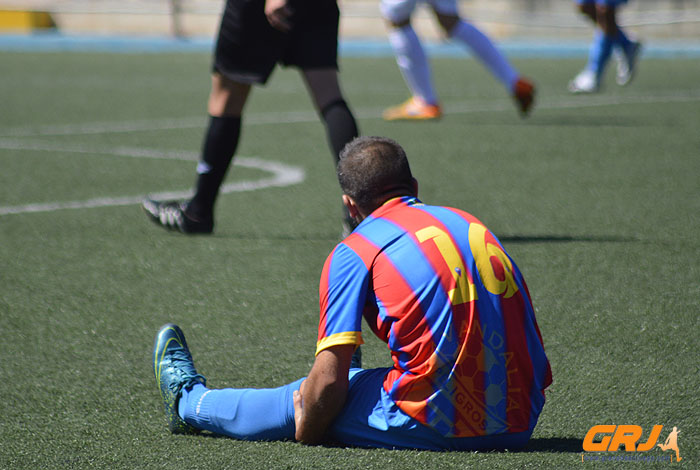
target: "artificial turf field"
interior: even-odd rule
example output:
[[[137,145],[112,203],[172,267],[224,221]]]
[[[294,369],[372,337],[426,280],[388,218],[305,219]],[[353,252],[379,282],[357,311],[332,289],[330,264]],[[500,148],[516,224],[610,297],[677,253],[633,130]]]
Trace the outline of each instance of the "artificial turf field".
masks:
[[[175,436],[168,434],[151,365],[152,338],[163,323],[176,321],[185,331],[198,368],[214,387],[274,387],[303,376],[312,365],[317,329],[317,286],[322,263],[340,237],[340,197],[323,131],[296,72],[278,69],[266,89],[255,91],[248,105],[237,165],[228,175],[229,192],[219,199],[215,235],[192,238],[164,231],[147,221],[135,201],[145,194],[188,191],[194,182],[194,168],[204,128],[209,66],[209,54],[0,53],[0,237],[0,469],[79,468],[319,468],[564,468],[587,467],[698,468],[699,451],[700,171],[700,61],[685,59],[646,59],[629,88],[617,88],[610,77],[600,95],[570,96],[564,87],[585,59],[515,60],[519,68],[539,84],[538,106],[531,117],[522,121],[504,92],[474,60],[434,58],[434,75],[447,115],[438,123],[384,123],[379,117],[382,108],[405,99],[407,93],[392,58],[345,58],[342,62],[342,85],[363,133],[390,136],[405,146],[425,202],[459,207],[473,213],[495,232],[523,272],[531,292],[555,380],[529,447],[520,452],[450,453],[307,447],[292,442],[254,443],[204,436]],[[682,462],[582,462],[582,439],[597,423],[642,425],[645,439],[654,424],[664,425],[659,442],[677,425]],[[371,368],[390,364],[387,349],[365,329],[364,365]],[[657,448],[644,454],[623,451],[595,454],[610,457],[670,457]]]

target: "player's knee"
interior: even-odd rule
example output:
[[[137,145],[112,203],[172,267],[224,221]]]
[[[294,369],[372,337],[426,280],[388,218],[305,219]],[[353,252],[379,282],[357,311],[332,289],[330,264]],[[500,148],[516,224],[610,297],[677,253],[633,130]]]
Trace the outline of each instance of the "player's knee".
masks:
[[[209,96],[207,109],[209,114],[216,117],[233,116],[241,116],[242,106],[232,99],[231,95],[228,91],[222,90],[214,91],[213,89]]]
[[[404,20],[394,20],[386,18],[385,21],[386,24],[389,29],[398,29],[402,28],[411,24],[410,19],[410,17]]]
[[[595,14],[597,23],[599,27],[605,34],[610,35],[615,35],[617,32],[616,11],[614,6],[602,5],[596,5]]]
[[[213,116],[241,116],[250,89],[250,85],[236,82],[229,80],[218,74],[212,75],[212,86],[209,97],[208,104],[208,113]]]
[[[578,3],[577,8],[580,13],[585,16],[590,20],[595,23],[597,15],[596,14],[596,6],[592,3],[584,3],[579,5]]]
[[[460,20],[459,16],[452,14],[445,14],[434,11],[437,20],[442,29],[447,36],[450,36],[453,30]]]

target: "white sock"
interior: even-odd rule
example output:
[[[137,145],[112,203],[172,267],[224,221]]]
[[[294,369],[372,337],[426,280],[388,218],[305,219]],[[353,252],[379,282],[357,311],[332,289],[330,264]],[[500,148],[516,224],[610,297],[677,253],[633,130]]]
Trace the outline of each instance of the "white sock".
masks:
[[[422,45],[411,25],[407,25],[400,28],[393,28],[389,33],[389,40],[395,55],[398,66],[407,85],[413,95],[420,98],[429,104],[437,104],[437,98],[432,83],[430,66]]]
[[[494,45],[488,37],[475,27],[463,20],[460,20],[450,33],[451,38],[460,41],[468,46],[476,56],[489,70],[494,76],[498,78],[507,89],[511,94],[518,79],[518,72],[513,68],[505,57]]]

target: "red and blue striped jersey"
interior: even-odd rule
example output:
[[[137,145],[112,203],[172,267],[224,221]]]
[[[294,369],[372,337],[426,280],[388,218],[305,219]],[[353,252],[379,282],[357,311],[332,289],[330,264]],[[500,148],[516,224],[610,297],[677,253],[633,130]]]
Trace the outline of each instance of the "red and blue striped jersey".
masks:
[[[475,217],[457,209],[425,205],[413,196],[391,199],[368,217],[327,257],[320,280],[320,319],[317,352],[337,344],[362,344],[361,321],[363,316],[374,333],[388,345],[393,364],[384,381],[384,390],[405,413],[448,437],[465,437],[525,431],[534,427],[545,400],[544,390],[551,382],[551,372],[526,284],[519,270],[495,236]]]

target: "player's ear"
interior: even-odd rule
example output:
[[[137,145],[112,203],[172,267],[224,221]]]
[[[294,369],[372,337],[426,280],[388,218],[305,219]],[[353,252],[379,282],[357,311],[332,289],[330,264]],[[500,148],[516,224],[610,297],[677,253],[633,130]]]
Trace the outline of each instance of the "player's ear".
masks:
[[[358,217],[359,215],[359,211],[355,202],[351,197],[343,193],[342,198],[343,203],[348,210],[349,214],[353,219]]]

